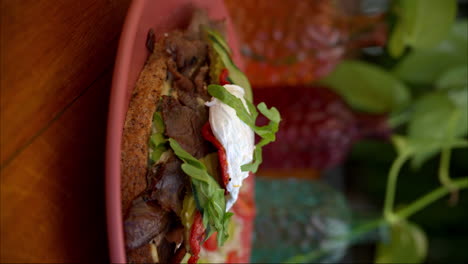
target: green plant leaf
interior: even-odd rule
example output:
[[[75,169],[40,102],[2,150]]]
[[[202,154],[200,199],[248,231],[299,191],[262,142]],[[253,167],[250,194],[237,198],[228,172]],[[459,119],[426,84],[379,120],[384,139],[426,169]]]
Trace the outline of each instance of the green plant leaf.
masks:
[[[436,87],[441,90],[459,90],[463,89],[468,90],[468,65],[463,65],[451,68],[444,72],[436,82]]]
[[[394,8],[397,12],[398,20],[394,29],[390,37],[388,48],[390,54],[394,57],[402,56],[405,46],[410,46],[416,49],[425,49],[430,48],[437,44],[446,37],[447,33],[455,18],[457,6],[456,0],[404,0],[396,2],[396,8]]]
[[[398,21],[391,35],[390,36],[388,44],[388,49],[389,53],[392,57],[396,58],[400,56],[404,53],[405,47],[405,36],[404,27],[402,21],[400,21],[402,20]]]
[[[413,155],[412,164],[413,168],[417,168],[425,161],[440,151],[444,147],[452,143],[458,137],[467,133],[468,127],[466,112],[466,103],[465,106],[465,111],[462,111],[463,105],[458,106],[446,93],[438,92],[433,92],[424,96],[415,102],[413,113],[408,125],[408,135],[411,146],[413,149]]]
[[[433,48],[425,49],[416,49],[411,52],[398,63],[392,71],[399,78],[410,83],[419,84],[432,84],[448,69],[462,65],[468,65],[468,24],[467,19],[453,24],[448,36],[440,43]]]
[[[447,132],[448,126],[448,118],[456,108],[452,101],[448,97],[445,93],[432,92],[422,97],[415,102],[412,117],[409,123],[408,130],[408,134],[410,138],[439,139],[444,138]]]
[[[408,11],[410,11],[404,15],[410,17],[407,32],[407,43],[414,48],[426,48],[431,47],[438,43],[445,38],[449,30],[455,19],[457,6],[456,0],[446,0],[442,1],[438,0],[405,0],[403,6],[409,5]]]
[[[387,72],[377,66],[368,63],[357,61],[344,61],[328,76],[322,81],[338,93],[354,108],[363,111],[374,113],[380,113],[389,112],[400,108],[408,103],[410,96],[408,89],[404,84]]]
[[[380,242],[377,246],[377,250],[375,262],[378,263],[421,263],[426,259],[428,244],[427,238],[423,230],[415,224],[405,221],[401,221],[392,225],[391,228],[390,241],[384,242]]]
[[[457,127],[456,133],[460,134],[458,135],[463,135],[467,133],[468,129],[468,87],[467,89],[451,90],[448,92],[448,96],[458,109],[459,115],[459,123]]]
[[[397,151],[398,155],[407,155],[407,154],[412,152],[412,150],[410,145],[408,142],[407,138],[406,138],[403,136],[397,135],[393,135],[391,138],[392,141]]]

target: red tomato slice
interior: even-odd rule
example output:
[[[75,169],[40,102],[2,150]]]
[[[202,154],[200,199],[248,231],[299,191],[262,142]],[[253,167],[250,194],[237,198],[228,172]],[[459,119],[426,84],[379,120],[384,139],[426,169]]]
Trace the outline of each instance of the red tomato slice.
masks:
[[[205,233],[205,229],[203,225],[201,213],[197,210],[194,217],[194,221],[191,228],[190,238],[191,256],[188,262],[190,264],[196,264],[199,258],[200,249],[200,245],[204,238]]]
[[[211,237],[205,241],[204,245],[203,243],[203,248],[207,250],[208,251],[216,251],[218,249],[217,242],[217,235],[216,237],[217,232],[214,232]]]
[[[219,142],[213,134],[209,122],[207,122],[202,129],[202,133],[203,137],[214,145],[218,150],[218,156],[221,168],[222,176],[222,182],[223,186],[222,186],[226,191],[226,187],[230,179],[228,172],[228,164],[225,150],[221,143]]]

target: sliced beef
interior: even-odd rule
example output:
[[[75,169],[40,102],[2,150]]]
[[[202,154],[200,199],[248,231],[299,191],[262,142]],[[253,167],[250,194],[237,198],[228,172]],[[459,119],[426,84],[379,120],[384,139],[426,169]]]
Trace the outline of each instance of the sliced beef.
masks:
[[[170,217],[169,213],[156,204],[151,204],[143,199],[143,197],[139,197],[133,201],[133,203],[124,221],[126,245],[128,249],[133,249],[138,248],[149,242],[160,234],[164,234],[168,231]]]
[[[171,59],[167,59],[167,66],[168,70],[174,78],[172,84],[174,89],[178,92],[185,92],[195,97],[200,96],[206,101],[210,99],[210,97],[207,92],[206,85],[207,87],[207,81],[209,77],[209,67],[206,65],[201,66],[194,74],[193,77],[188,77],[179,72],[177,68],[176,63]]]
[[[182,244],[181,244],[174,254],[174,255],[171,259],[170,263],[173,263],[180,264],[184,257],[187,252],[187,251],[184,245]]]
[[[195,87],[193,82],[190,79],[190,78],[180,73],[177,68],[176,64],[173,59],[168,59],[167,62],[167,66],[169,71],[173,76],[174,77],[173,82],[173,88],[176,90],[184,91],[192,93],[195,91]]]
[[[126,254],[127,256],[127,262],[130,263],[154,263],[154,261],[151,252],[151,244],[146,244],[142,246],[134,249],[127,250]]]
[[[150,175],[149,177],[153,183],[151,187],[152,188],[150,198],[154,200],[165,210],[174,212],[179,215],[182,208],[183,199],[185,194],[185,187],[189,180],[181,168],[182,162],[172,154],[171,154],[167,161],[163,163],[155,165],[149,170]]]
[[[178,249],[176,243],[164,239],[158,247],[157,250],[159,259],[159,263],[164,263],[177,264],[181,263],[181,262],[187,251],[186,252],[185,245],[181,244]]]
[[[201,67],[195,76],[194,80],[195,88],[195,92],[200,95],[202,96],[205,101],[207,101],[211,98],[208,95],[206,87],[206,81],[209,76],[209,67],[205,65]]]
[[[159,263],[170,263],[170,261],[175,252],[176,248],[176,244],[165,239],[164,238],[158,246],[157,249],[159,261]]]
[[[179,221],[169,229],[171,230],[167,232],[165,236],[166,240],[167,240],[176,244],[179,244],[183,242],[184,236],[184,227]]]
[[[208,45],[206,42],[199,39],[191,39],[185,35],[181,32],[175,31],[168,36],[165,40],[166,51],[172,58],[176,63],[179,72],[190,79],[196,71],[205,63],[207,57],[208,51]]]
[[[162,101],[162,115],[166,128],[166,136],[172,138],[178,142],[182,147],[186,151],[198,159],[203,157],[211,151],[213,151],[207,141],[206,142],[201,133],[203,125],[208,121],[208,114],[201,115],[200,112],[193,109],[180,103],[180,101],[172,97],[163,96]]]

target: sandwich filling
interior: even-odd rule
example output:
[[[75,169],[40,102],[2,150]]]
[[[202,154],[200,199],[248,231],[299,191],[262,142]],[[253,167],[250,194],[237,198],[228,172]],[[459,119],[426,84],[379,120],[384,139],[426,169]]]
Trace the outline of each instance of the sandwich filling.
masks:
[[[226,210],[229,210],[236,201],[238,197],[240,188],[244,179],[249,176],[249,171],[241,171],[241,166],[252,162],[253,158],[254,142],[254,130],[237,117],[235,109],[215,98],[205,104],[209,107],[209,122],[212,131],[217,140],[221,143],[226,153],[227,174],[229,175],[229,179],[226,188],[228,194],[227,201]],[[246,110],[248,110],[244,97],[245,92],[242,87],[235,85],[223,85],[227,91],[241,100]]]
[[[151,127],[148,127],[148,145],[136,150],[147,153],[148,163],[146,175],[146,187],[130,202],[123,202],[127,258],[129,262],[183,262],[196,263],[199,257],[200,246],[215,233],[217,246],[222,246],[229,238],[229,222],[232,215],[230,209],[238,198],[243,181],[251,172],[255,172],[261,162],[261,147],[274,140],[280,119],[278,111],[260,104],[257,109],[271,121],[267,126],[258,127],[254,124],[258,113],[252,102],[251,89],[247,79],[231,60],[229,47],[216,29],[220,26],[207,21],[205,17],[195,14],[195,18],[186,32],[175,31],[167,34],[154,44],[153,52],[161,52],[161,57],[167,70],[165,78],[160,86],[152,117]],[[128,121],[128,114],[123,138],[127,135],[127,126],[138,131],[146,129],[137,115]],[[123,155],[125,171],[133,171],[128,160],[137,158],[130,153]],[[151,56],[138,80],[144,79],[145,70],[150,67]],[[136,100],[141,92],[137,85],[131,100]],[[123,191],[131,184],[133,189],[137,190],[134,183],[123,182]],[[139,106],[130,101],[129,113]],[[255,146],[255,133],[261,138]],[[129,197],[128,190],[122,197]],[[150,90],[147,95],[155,96]],[[130,149],[135,144],[128,143]]]

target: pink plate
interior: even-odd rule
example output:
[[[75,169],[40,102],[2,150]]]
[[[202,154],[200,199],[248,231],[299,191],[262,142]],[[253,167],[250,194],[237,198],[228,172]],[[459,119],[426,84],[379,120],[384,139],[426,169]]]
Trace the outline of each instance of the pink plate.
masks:
[[[125,263],[126,259],[124,245],[124,238],[121,212],[120,173],[121,142],[123,126],[131,92],[148,55],[145,45],[148,30],[153,27],[156,38],[165,32],[177,29],[183,29],[187,24],[195,7],[206,9],[211,19],[227,19],[228,42],[234,52],[233,58],[238,65],[242,66],[238,52],[238,47],[233,29],[222,1],[218,0],[173,0],[169,1],[161,0],[134,0],[129,9],[120,40],[114,71],[110,101],[107,134],[106,159],[106,197],[107,219],[110,259],[112,263]]]

